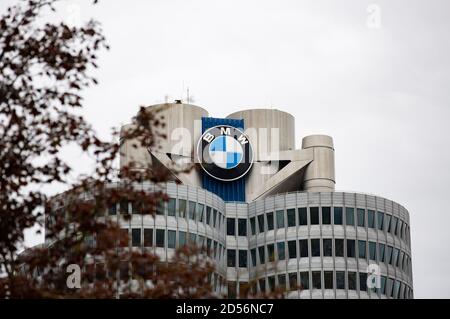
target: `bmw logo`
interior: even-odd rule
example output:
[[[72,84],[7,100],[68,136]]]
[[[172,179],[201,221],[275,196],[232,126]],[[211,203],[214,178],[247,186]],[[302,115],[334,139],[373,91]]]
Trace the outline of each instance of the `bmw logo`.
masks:
[[[226,125],[218,125],[210,128],[204,132],[197,146],[197,153],[200,164],[204,171],[212,177],[222,181],[231,181],[236,180],[244,176],[251,168],[253,161],[253,156],[252,149],[247,136],[240,130],[234,127]]]

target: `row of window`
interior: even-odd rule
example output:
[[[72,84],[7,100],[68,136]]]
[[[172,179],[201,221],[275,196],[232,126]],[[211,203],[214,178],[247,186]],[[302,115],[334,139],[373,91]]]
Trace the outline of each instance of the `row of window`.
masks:
[[[313,225],[342,225],[364,227],[381,230],[409,241],[409,226],[403,221],[395,216],[378,211],[361,209],[357,208],[355,213],[355,209],[350,207],[345,207],[345,215],[343,207],[333,207],[333,215],[330,207],[310,207],[309,210],[305,207],[300,207],[297,214],[294,208],[285,210],[279,210],[275,212],[270,212],[249,218],[251,233],[253,235],[276,229],[281,229],[287,227],[291,227]],[[247,236],[247,226],[246,219],[238,217],[237,222],[238,236]],[[236,235],[236,218],[227,218],[227,235]]]
[[[358,258],[381,262],[398,268],[408,272],[411,261],[407,253],[397,248],[387,245],[370,241],[354,240],[334,239],[334,247],[333,244],[333,239],[312,239],[294,240],[286,242],[279,242],[260,246],[250,250],[252,266],[256,267],[258,260],[260,265],[270,262],[292,259],[312,257],[339,257]],[[245,268],[248,266],[247,257],[247,250],[241,250],[227,249],[227,267],[240,267]]]
[[[182,199],[178,199],[178,207],[177,204],[177,199],[171,197],[167,202],[161,201],[159,205],[156,208],[155,215],[164,215],[188,219],[202,223],[218,229],[224,224],[225,216],[219,211],[209,206],[199,203]],[[109,208],[109,215],[116,215],[117,213],[126,214],[141,214],[140,210],[133,202],[125,201],[121,201],[120,203],[113,205]]]
[[[392,298],[410,298],[412,293],[410,287],[399,281],[385,276],[381,276],[379,282],[379,288],[368,289],[367,282],[367,273],[358,272],[330,271],[310,271],[300,272],[299,279],[296,272],[285,274],[273,275],[266,278],[261,278],[257,281],[257,285],[260,292],[272,292],[276,288],[293,291],[298,290],[324,289],[353,290],[366,291],[370,290],[378,294],[385,295]],[[236,291],[236,282],[228,282],[228,289],[229,297],[234,299]],[[248,283],[239,283],[243,287],[248,286]],[[252,288],[255,292],[256,288],[256,284]],[[376,278],[373,282],[376,288]]]

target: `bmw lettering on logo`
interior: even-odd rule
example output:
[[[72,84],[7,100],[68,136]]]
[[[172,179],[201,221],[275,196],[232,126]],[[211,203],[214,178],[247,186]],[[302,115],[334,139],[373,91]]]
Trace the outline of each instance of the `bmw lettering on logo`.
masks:
[[[232,181],[243,177],[251,168],[253,161],[253,156],[252,149],[247,136],[240,130],[234,127],[225,125],[221,125],[212,127],[205,131],[199,141],[197,148],[197,154],[201,165],[204,171],[211,176],[216,179],[224,181]]]

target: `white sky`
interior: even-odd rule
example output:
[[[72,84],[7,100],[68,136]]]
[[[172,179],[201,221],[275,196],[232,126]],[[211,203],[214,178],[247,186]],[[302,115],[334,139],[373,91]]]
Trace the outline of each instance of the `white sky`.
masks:
[[[223,117],[242,108],[273,107],[292,113],[296,119],[297,145],[308,134],[328,134],[334,137],[336,152],[337,189],[373,193],[399,202],[410,210],[415,297],[420,298],[450,298],[450,234],[449,230],[450,216],[450,124],[450,1],[403,0],[370,1],[358,0],[227,1],[203,0],[102,1],[93,8],[87,0],[72,1],[62,0],[59,13],[67,20],[78,22],[95,16],[103,25],[111,50],[101,55],[98,77],[100,84],[86,92],[84,113],[103,137],[109,137],[110,129],[129,122],[140,106],[164,101],[165,94],[180,99],[188,86],[197,105],[204,107],[215,117]],[[375,2],[381,10],[381,28],[369,28],[367,7]],[[89,167],[78,151],[67,150],[67,158],[77,165],[80,172],[87,172]],[[28,232],[27,244],[32,245],[43,239]],[[18,1],[0,0],[0,13],[7,5]]]

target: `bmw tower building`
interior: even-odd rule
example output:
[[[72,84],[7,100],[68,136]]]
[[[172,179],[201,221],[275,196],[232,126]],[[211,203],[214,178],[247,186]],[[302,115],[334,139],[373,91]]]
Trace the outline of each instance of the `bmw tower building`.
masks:
[[[166,138],[159,138],[155,149],[145,149],[133,146],[133,141],[121,141],[121,167],[132,162],[168,171],[171,181],[157,186],[145,182],[138,187],[150,191],[161,186],[169,198],[154,216],[134,214],[130,221],[120,221],[121,227],[127,229],[130,235],[130,246],[153,250],[164,260],[169,260],[177,248],[187,243],[196,243],[208,248],[216,266],[211,281],[216,292],[232,298],[239,298],[249,286],[257,293],[268,293],[277,288],[286,289],[288,298],[319,298],[404,299],[413,298],[413,288],[409,212],[400,204],[382,197],[361,193],[335,191],[335,167],[333,138],[325,135],[303,136],[301,149],[295,149],[295,120],[291,114],[274,109],[252,109],[235,112],[224,118],[211,118],[206,110],[198,106],[176,102],[149,106],[148,111],[156,110],[165,120],[165,126],[161,129]],[[120,204],[110,208],[110,215],[119,216],[123,211],[132,212],[132,203]],[[195,162],[193,170],[185,172],[173,169],[177,163]],[[123,132],[131,125],[124,125]]]

